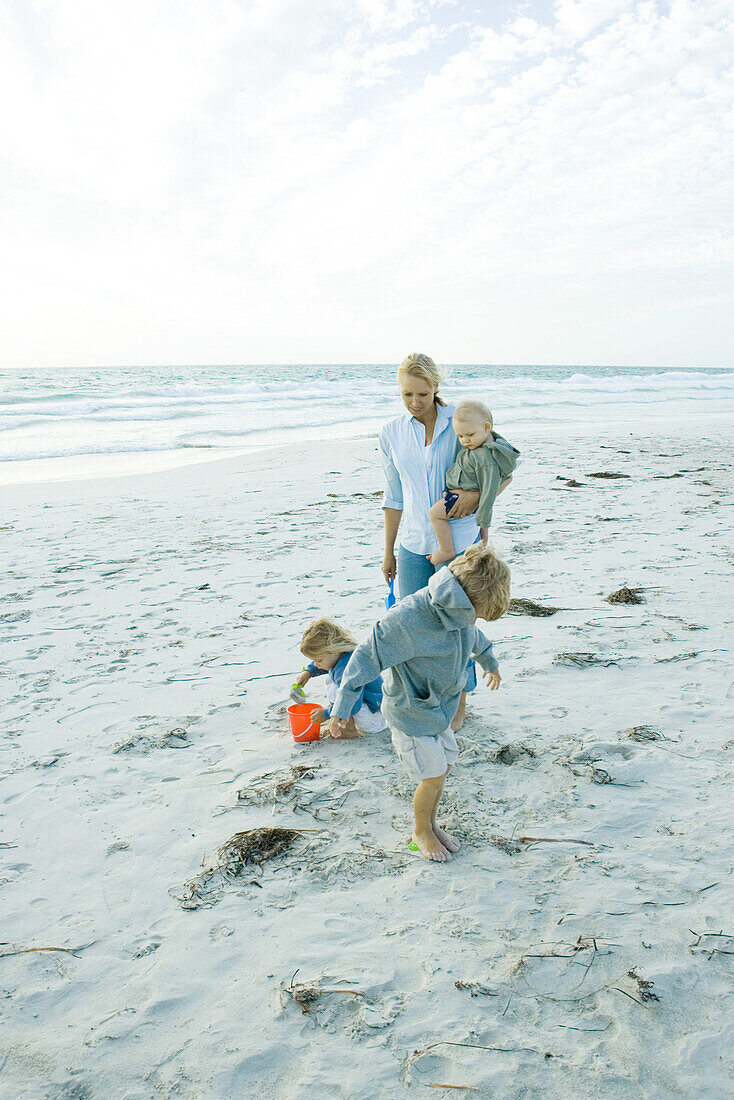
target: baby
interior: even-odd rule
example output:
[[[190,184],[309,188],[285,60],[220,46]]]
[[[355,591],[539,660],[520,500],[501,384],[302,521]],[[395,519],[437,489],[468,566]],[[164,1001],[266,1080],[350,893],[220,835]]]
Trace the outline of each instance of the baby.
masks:
[[[457,500],[454,490],[459,489],[479,491],[480,497],[476,513],[477,526],[482,529],[482,540],[486,543],[487,529],[490,525],[493,505],[497,495],[508,486],[520,452],[493,430],[493,419],[490,409],[480,401],[466,400],[457,404],[452,421],[454,430],[462,447],[452,467],[448,470],[446,478],[447,490],[443,498],[431,507],[429,514],[440,548],[428,557],[435,566],[449,561],[456,555],[447,515]]]
[[[489,548],[477,543],[431,577],[427,587],[405,598],[374,627],[371,638],[355,648],[344,671],[332,710],[332,724],[345,727],[357,701],[382,670],[390,669],[384,703],[392,734],[393,745],[409,776],[418,784],[413,797],[414,819],[413,844],[427,860],[446,861],[459,849],[459,841],[436,825],[436,813],[450,766],[457,760],[458,748],[451,726],[466,679],[466,664],[471,654],[486,672],[486,680],[492,691],[500,687],[500,675],[490,641],[474,626],[477,615],[489,620],[499,619],[508,609],[510,597],[510,574],[508,566]]]
[[[332,619],[324,617],[313,621],[303,633],[300,649],[303,655],[310,658],[310,662],[294,682],[302,688],[311,677],[327,675],[326,692],[329,706],[312,712],[311,721],[322,723],[331,718],[330,705],[334,702],[344,671],[351,656],[358,644],[355,638]],[[336,738],[353,738],[365,733],[376,733],[387,729],[387,724],[381,712],[383,694],[382,677],[378,674],[360,690],[352,704],[348,721],[339,725],[331,719],[329,733]]]

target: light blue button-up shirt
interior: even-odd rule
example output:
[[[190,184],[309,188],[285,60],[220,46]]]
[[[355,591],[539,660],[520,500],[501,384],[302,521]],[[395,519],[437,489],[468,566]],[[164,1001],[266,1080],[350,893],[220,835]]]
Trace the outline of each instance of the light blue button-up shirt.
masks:
[[[425,447],[425,427],[407,412],[386,424],[379,433],[379,444],[386,483],[383,507],[403,511],[399,542],[407,550],[424,556],[432,553],[439,547],[428,515],[431,505],[441,498],[446,488],[446,475],[455,460],[461,446],[451,424],[455,407],[436,405],[437,416],[432,443]],[[457,554],[461,553],[477,539],[476,516],[471,516],[450,521],[452,537]]]

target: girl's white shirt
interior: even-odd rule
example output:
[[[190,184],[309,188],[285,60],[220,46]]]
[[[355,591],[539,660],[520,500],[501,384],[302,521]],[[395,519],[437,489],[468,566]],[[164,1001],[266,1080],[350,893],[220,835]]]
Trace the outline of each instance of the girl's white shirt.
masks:
[[[425,446],[425,426],[407,412],[386,424],[379,433],[379,444],[386,483],[383,507],[403,511],[398,542],[408,551],[423,555],[431,554],[439,547],[428,514],[432,504],[441,499],[446,488],[446,474],[456,459],[460,446],[451,422],[455,407],[438,405],[432,444]],[[475,541],[478,533],[474,515],[449,522],[455,549],[458,555]]]

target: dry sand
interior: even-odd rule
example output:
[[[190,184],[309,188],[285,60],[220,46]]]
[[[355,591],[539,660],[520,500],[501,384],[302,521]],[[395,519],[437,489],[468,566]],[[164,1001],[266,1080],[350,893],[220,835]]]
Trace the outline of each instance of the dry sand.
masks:
[[[549,617],[510,616],[488,625],[505,682],[500,693],[475,692],[444,804],[443,821],[465,844],[450,865],[428,865],[408,852],[410,790],[385,736],[294,746],[283,717],[288,686],[302,663],[296,641],[312,616],[331,613],[363,637],[382,610],[380,474],[374,440],[269,452],[147,476],[2,489],[0,856],[0,1095],[14,1100],[179,1097],[379,1100],[406,1095],[508,1097],[731,1097],[734,1037],[732,821],[732,472],[731,424],[701,431],[567,436],[522,441],[524,464],[496,511],[493,541],[512,565],[514,595],[560,608]],[[287,850],[262,864],[215,870],[217,849],[235,833],[263,827],[300,830]],[[639,605],[611,605],[603,598],[623,585],[644,589]]]

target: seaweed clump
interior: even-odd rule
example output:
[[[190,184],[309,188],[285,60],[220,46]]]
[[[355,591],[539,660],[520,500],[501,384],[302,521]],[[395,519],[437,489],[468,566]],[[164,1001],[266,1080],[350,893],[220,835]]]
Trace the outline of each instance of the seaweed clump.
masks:
[[[560,608],[548,605],[542,605],[531,600],[519,598],[511,598],[509,606],[508,613],[518,615],[526,615],[534,617],[546,617],[555,614]]]
[[[216,849],[214,855],[202,872],[186,882],[178,899],[184,909],[195,909],[215,904],[220,898],[223,886],[229,881],[244,874],[249,867],[262,867],[265,862],[274,858],[290,848],[300,834],[300,830],[272,827],[264,827],[236,833]],[[253,885],[261,885],[254,880]]]
[[[639,587],[633,588],[625,586],[605,597],[605,601],[611,604],[627,604],[629,605],[640,604],[645,601],[641,595],[644,589]]]

